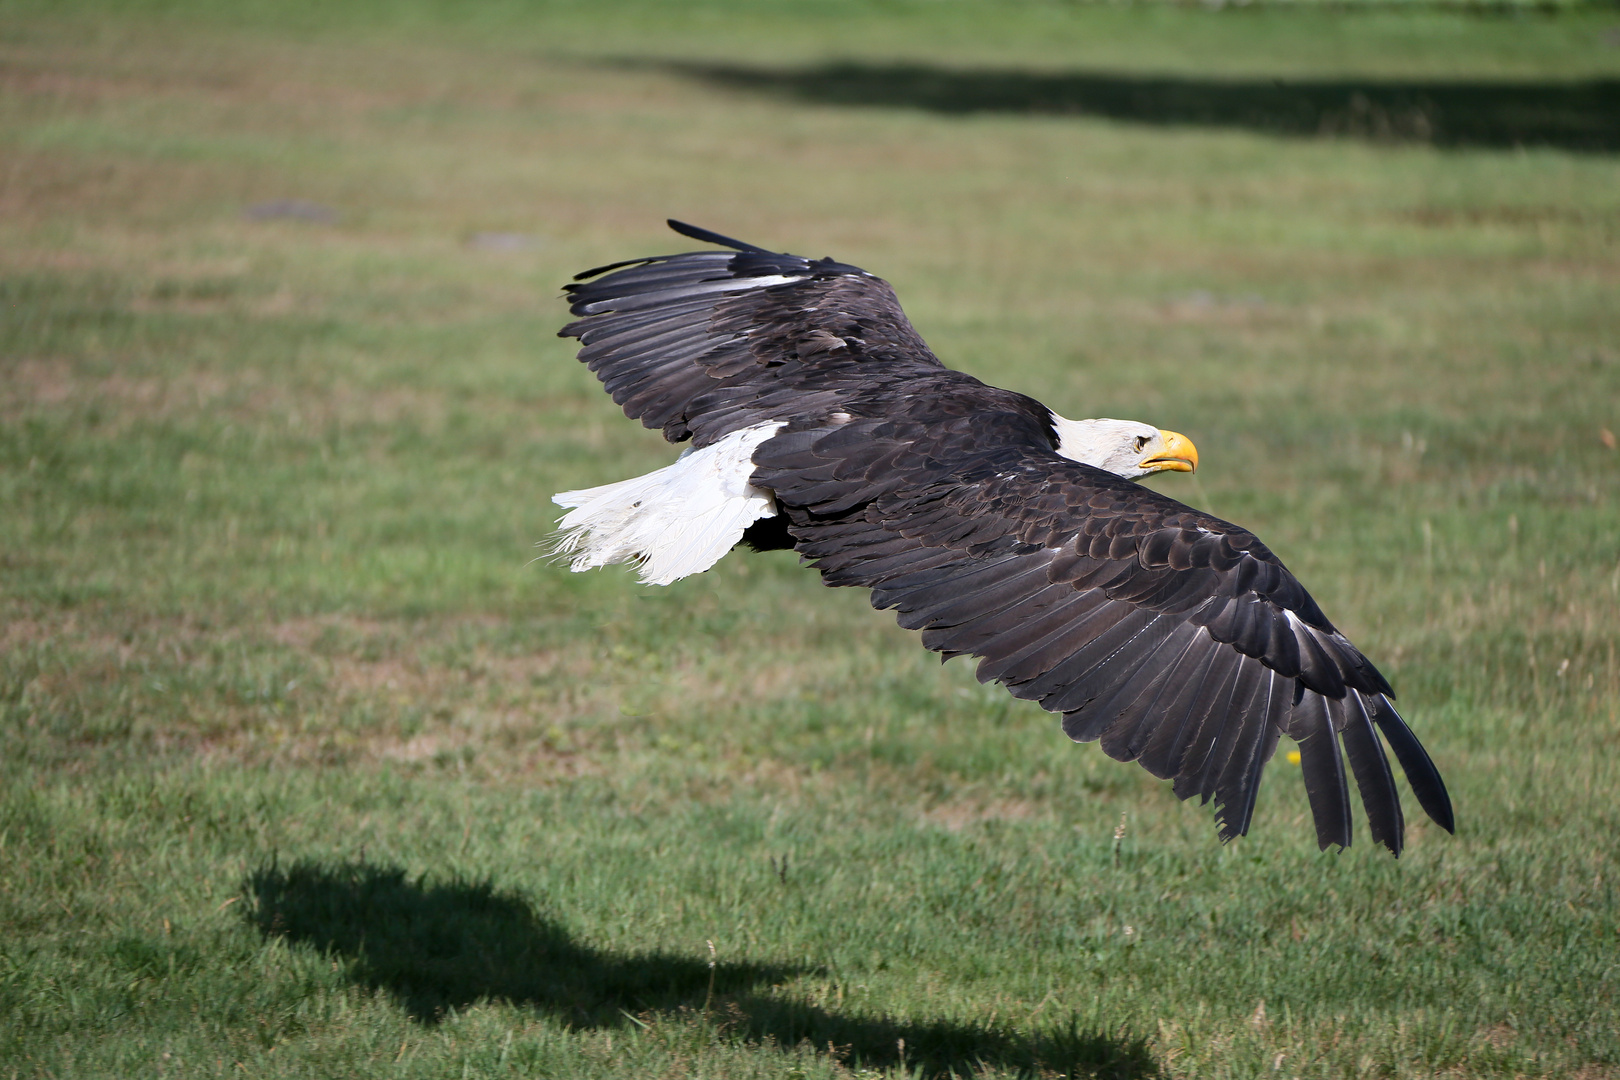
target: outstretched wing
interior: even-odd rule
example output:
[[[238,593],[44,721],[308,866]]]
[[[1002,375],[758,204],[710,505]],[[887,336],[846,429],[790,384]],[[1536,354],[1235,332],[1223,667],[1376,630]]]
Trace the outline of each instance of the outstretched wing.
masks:
[[[753,485],[773,492],[797,547],[832,585],[862,585],[937,652],[980,657],[978,675],[1062,715],[1065,732],[1172,781],[1178,796],[1215,800],[1223,838],[1247,831],[1262,768],[1283,733],[1297,740],[1319,844],[1348,846],[1352,837],[1347,756],[1375,840],[1399,854],[1405,833],[1400,803],[1379,733],[1393,750],[1425,811],[1446,830],[1454,828],[1449,798],[1433,763],[1392,706],[1390,687],[1263,544],[1246,531],[1115,476],[1059,457],[1049,409],[943,367],[907,321],[889,285],[855,266],[770,252],[671,221],[679,233],[735,249],[640,259],[587,272],[567,290],[576,320],[560,333],[582,340],[581,356],[629,417],[700,447],[761,422],[786,425],[754,451]]]
[[[566,288],[572,312],[581,318],[563,328],[559,335],[581,340],[580,356],[627,415],[675,442],[695,437],[699,447],[773,413],[796,416],[819,403],[833,405],[838,386],[823,379],[819,390],[808,385],[828,368],[859,364],[941,372],[945,370],[908,321],[888,283],[858,268],[826,258],[817,260],[770,252],[673,221],[671,227],[685,235],[739,249],[735,252],[706,251],[633,260],[585,272]]]
[[[984,448],[982,432],[996,417],[941,415],[937,401],[919,397],[897,404],[888,417],[787,430],[756,450],[754,483],[774,491],[802,555],[813,561],[827,584],[869,586],[874,607],[898,609],[901,625],[922,631],[923,645],[944,654],[980,657],[977,675],[1063,716],[1064,730],[1077,741],[1098,740],[1115,759],[1137,761],[1156,776],[1173,780],[1177,796],[1214,800],[1223,839],[1247,832],[1262,769],[1283,733],[1297,740],[1320,847],[1351,844],[1351,816],[1344,756],[1348,757],[1374,840],[1399,854],[1405,832],[1399,797],[1375,727],[1393,749],[1425,811],[1444,828],[1454,828],[1450,803],[1439,773],[1391,704],[1392,691],[1381,675],[1333,626],[1282,563],[1253,534],[1111,474],[1072,462],[1028,442]]]

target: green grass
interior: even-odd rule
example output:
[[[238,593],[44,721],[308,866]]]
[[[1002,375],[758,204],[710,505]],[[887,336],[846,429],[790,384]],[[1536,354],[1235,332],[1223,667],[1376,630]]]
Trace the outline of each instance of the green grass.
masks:
[[[1620,169],[1614,156],[1542,145],[1437,147],[1368,125],[1365,138],[1279,138],[1253,118],[1134,122],[1006,108],[958,114],[922,99],[839,101],[788,83],[741,88],[702,77],[703,64],[807,72],[853,62],[932,72],[962,94],[978,71],[1344,84],[1602,86],[1620,74],[1612,10],[1482,16],[1432,11],[828,3],[810,4],[380,6],[0,3],[0,1076],[589,1076],[1620,1077],[1620,765]],[[582,267],[678,247],[664,216],[883,273],[949,362],[1074,414],[1137,417],[1193,436],[1204,466],[1155,486],[1259,531],[1385,672],[1453,788],[1458,836],[1416,822],[1407,854],[1316,852],[1296,767],[1274,762],[1249,837],[1222,848],[1209,819],[1149,776],[1064,740],[1053,718],[937,662],[855,592],[826,590],[788,554],[740,557],[664,591],[532,560],[555,519],[548,495],[658,467],[671,449],[622,418],[558,338],[560,284]],[[296,197],[333,209],[336,223],[247,219],[244,207]],[[492,231],[533,238],[513,251],[474,243]]]

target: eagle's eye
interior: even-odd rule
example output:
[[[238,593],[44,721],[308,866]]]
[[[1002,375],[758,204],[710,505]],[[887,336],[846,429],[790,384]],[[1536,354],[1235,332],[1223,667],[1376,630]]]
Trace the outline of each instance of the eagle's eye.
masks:
[[[1135,438],[1135,450],[1142,450],[1149,441],[1149,437],[1144,435],[1140,435]]]

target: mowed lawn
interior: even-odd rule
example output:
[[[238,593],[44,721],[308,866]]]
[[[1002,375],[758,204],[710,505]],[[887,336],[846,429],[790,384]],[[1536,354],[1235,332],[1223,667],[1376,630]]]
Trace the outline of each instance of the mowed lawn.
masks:
[[[1519,15],[952,3],[347,5],[37,4],[0,2],[0,1076],[1620,1077],[1620,166],[1604,101],[1620,74],[1620,19],[1611,8]],[[640,588],[623,568],[577,576],[540,557],[556,514],[548,496],[662,466],[674,450],[621,416],[560,339],[560,285],[585,266],[694,246],[662,228],[665,216],[885,275],[941,357],[1072,415],[1139,418],[1192,436],[1203,466],[1153,486],[1259,532],[1388,676],[1454,792],[1459,833],[1447,837],[1409,805],[1409,850],[1317,852],[1297,766],[1273,760],[1249,837],[1221,846],[1208,811],[1062,734],[1055,718],[936,660],[854,590],[827,590],[788,553],[742,556],[667,589]],[[1462,139],[1430,123],[1447,79],[1574,103],[1571,121],[1530,111]],[[1279,128],[1267,102],[1277,79],[1331,84],[1319,134]],[[1250,93],[1218,116],[1170,108],[1177,87],[1223,101]],[[1129,105],[1097,110],[1071,96],[1117,91]]]

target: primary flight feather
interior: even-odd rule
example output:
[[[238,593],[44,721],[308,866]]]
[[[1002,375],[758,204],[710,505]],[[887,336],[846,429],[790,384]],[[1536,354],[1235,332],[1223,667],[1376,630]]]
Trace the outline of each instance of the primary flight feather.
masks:
[[[1192,471],[1198,455],[1186,437],[1128,420],[1067,420],[1025,395],[990,386],[942,365],[909,323],[888,283],[852,265],[779,254],[671,220],[677,233],[730,249],[636,259],[584,272],[565,290],[577,319],[560,332],[581,342],[580,356],[627,415],[689,447],[674,464],[642,477],[554,497],[565,508],[559,545],[577,571],[618,562],[636,563],[643,581],[662,585],[710,567],[736,545],[795,549],[832,585],[862,586],[937,653],[979,657],[978,676],[1061,715],[1064,732],[1171,781],[1178,797],[1214,801],[1222,839],[1247,832],[1262,769],[1283,734],[1296,741],[1320,847],[1351,844],[1350,776],[1359,791],[1373,840],[1398,855],[1405,839],[1401,805],[1380,732],[1429,817],[1451,832],[1452,808],[1439,771],[1391,704],[1392,689],[1370,662],[1335,628],[1283,564],[1251,533],[1134,483],[1154,471]]]

